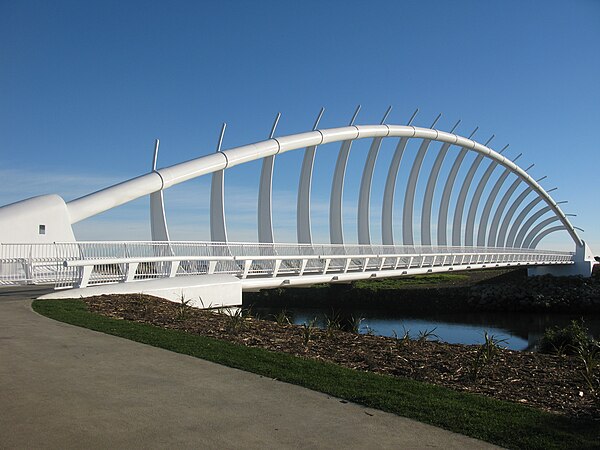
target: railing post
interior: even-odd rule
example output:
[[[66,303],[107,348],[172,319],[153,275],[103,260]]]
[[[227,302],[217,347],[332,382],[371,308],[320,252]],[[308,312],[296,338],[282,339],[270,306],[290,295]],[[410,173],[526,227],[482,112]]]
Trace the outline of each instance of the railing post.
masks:
[[[327,258],[329,259],[325,259],[325,261],[322,274],[324,274],[323,275],[327,273],[328,268],[330,264],[331,259]]]
[[[214,274],[216,269],[217,263],[217,261],[209,261],[209,265],[207,274]]]
[[[139,263],[128,263],[127,266],[127,270],[125,282],[130,282],[134,281],[135,276]]]
[[[302,259],[300,271],[299,275],[300,277],[303,276],[305,270],[308,262],[308,259]]]
[[[277,275],[282,261],[278,259],[274,261],[274,269],[272,273],[272,277],[275,278]]]
[[[367,269],[370,258],[369,257],[365,257],[367,258],[364,258],[364,264],[362,270],[362,272],[365,272]]]
[[[171,264],[170,270],[169,277],[170,278],[176,277],[177,273],[180,263],[180,261],[173,261]]]
[[[252,265],[253,260],[249,260],[247,259],[245,260],[244,261],[244,268],[242,278],[245,279],[246,279],[249,273],[250,269]]]
[[[80,278],[79,283],[77,287],[80,288],[84,288],[88,286],[91,274],[93,270],[94,265],[85,265],[87,266],[82,266],[80,269]]]

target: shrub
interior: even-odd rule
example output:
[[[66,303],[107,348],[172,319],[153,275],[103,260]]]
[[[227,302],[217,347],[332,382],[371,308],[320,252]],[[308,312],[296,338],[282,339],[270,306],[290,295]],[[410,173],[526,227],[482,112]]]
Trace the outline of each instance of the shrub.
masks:
[[[539,349],[540,353],[570,354],[573,355],[577,354],[579,348],[589,346],[592,342],[589,332],[582,318],[580,321],[574,320],[567,326],[562,328],[557,326],[546,329],[539,345]]]

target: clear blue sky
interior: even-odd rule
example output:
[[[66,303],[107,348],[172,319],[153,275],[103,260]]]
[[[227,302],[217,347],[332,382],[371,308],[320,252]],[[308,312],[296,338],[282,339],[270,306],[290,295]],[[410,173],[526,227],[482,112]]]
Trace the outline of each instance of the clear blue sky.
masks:
[[[549,175],[543,186],[559,188],[554,198],[569,201],[563,210],[579,215],[572,220],[596,253],[600,252],[600,151],[597,134],[600,127],[600,2],[594,0],[546,1],[285,2],[81,1],[0,1],[0,174],[4,180],[0,193],[0,205],[38,194],[57,192],[68,200],[149,170],[154,137],[161,138],[160,167],[214,151],[221,122],[229,123],[223,148],[266,139],[276,112],[282,112],[278,135],[309,130],[321,105],[327,108],[320,127],[345,126],[358,103],[363,107],[357,123],[378,123],[388,105],[395,106],[387,122],[404,124],[416,107],[421,109],[415,124],[428,127],[439,112],[444,114],[437,127],[446,131],[460,118],[459,134],[468,135],[476,125],[480,142],[495,134],[491,146],[497,150],[510,142],[509,157],[522,152],[521,167],[534,163],[533,176]],[[165,192],[172,237],[182,239],[207,239],[208,177]],[[257,163],[227,171],[226,197],[230,236],[234,240],[255,240],[257,183],[261,164]],[[77,225],[77,236],[84,239],[149,239],[146,198]],[[275,236],[278,241],[295,240],[295,200],[301,151],[277,159],[275,170]],[[338,147],[325,146],[318,151],[314,194],[314,233],[319,241],[327,241],[327,209],[331,174]],[[346,237],[355,241],[355,200],[367,143],[353,148],[345,197]],[[382,181],[393,147],[392,143],[382,148],[373,191],[373,239],[378,242]],[[570,247],[565,232],[546,239],[545,247]],[[396,194],[399,213],[403,193]]]

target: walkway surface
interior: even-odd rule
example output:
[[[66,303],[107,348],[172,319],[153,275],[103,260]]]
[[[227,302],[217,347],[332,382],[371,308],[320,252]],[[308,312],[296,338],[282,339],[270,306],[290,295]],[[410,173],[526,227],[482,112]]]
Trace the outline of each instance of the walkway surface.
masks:
[[[50,320],[32,311],[30,298],[44,292],[28,290],[2,289],[0,293],[0,448],[212,448],[216,449],[353,448],[409,448],[480,449],[493,447],[485,443],[421,423],[333,398],[310,390],[157,348]]]

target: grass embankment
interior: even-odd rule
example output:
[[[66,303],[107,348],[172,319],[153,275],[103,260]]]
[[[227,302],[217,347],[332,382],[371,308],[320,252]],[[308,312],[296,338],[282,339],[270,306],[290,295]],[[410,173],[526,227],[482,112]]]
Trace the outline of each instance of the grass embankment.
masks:
[[[421,286],[431,286],[433,287],[443,285],[452,285],[469,280],[471,278],[466,274],[451,274],[441,273],[439,274],[415,275],[415,276],[400,278],[392,278],[359,280],[354,282],[353,287],[357,289],[366,289],[376,291],[382,289],[396,289],[404,287]]]
[[[599,428],[597,423],[547,413],[531,408],[482,396],[453,391],[449,389],[411,380],[353,370],[327,363],[230,343],[180,331],[166,329],[140,323],[112,319],[88,312],[86,304],[79,300],[46,300],[33,302],[33,309],[39,313],[57,320],[222,364],[302,386],[347,400],[414,419],[510,448],[598,448]]]

